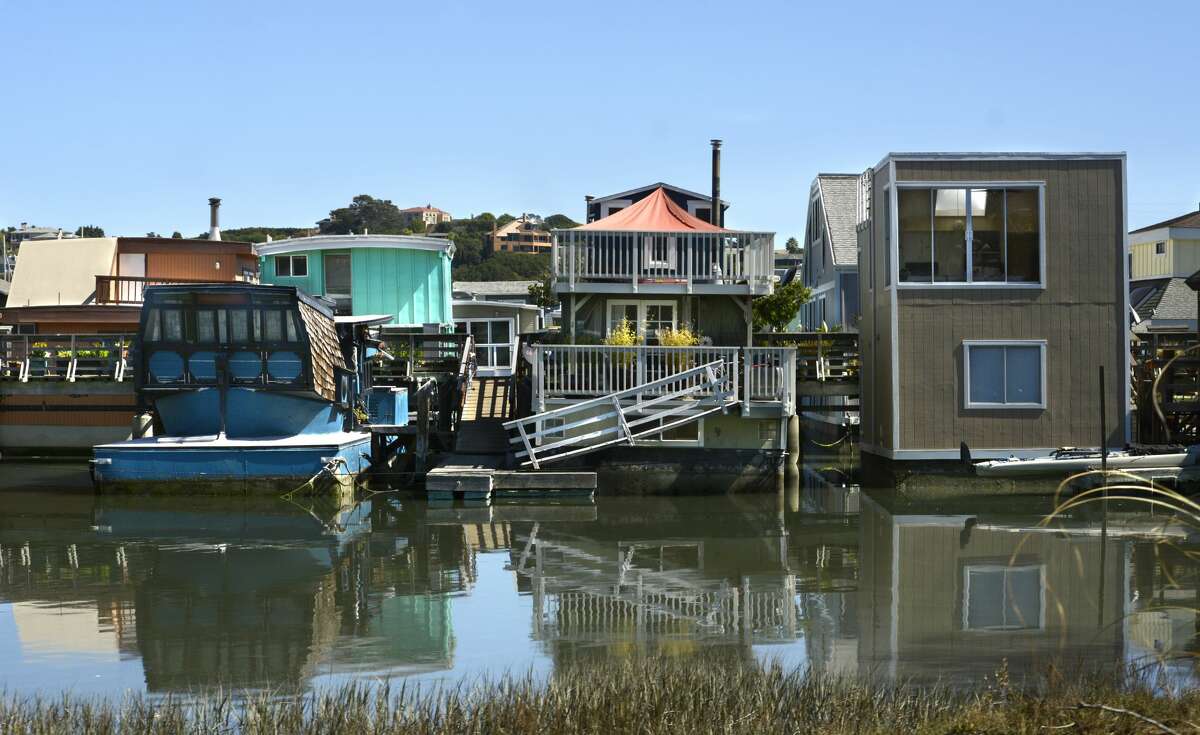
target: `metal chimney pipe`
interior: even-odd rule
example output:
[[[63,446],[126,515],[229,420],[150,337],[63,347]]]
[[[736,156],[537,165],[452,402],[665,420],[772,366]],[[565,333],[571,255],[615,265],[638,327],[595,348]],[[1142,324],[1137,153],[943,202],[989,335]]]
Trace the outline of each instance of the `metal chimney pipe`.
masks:
[[[219,226],[219,207],[221,203],[221,199],[216,197],[209,198],[210,214],[210,225],[209,240],[218,241],[222,240]]]
[[[584,222],[585,224],[591,221],[590,217],[591,205],[594,199],[594,195],[585,195],[585,213]]]
[[[711,139],[712,151],[712,199],[710,217],[710,222],[717,226],[722,226],[722,216],[720,200],[720,149],[723,141],[719,139]]]

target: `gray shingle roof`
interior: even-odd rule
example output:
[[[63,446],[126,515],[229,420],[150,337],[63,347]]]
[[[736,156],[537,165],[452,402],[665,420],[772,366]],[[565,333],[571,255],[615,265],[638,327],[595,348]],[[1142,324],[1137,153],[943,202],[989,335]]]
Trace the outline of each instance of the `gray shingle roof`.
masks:
[[[835,266],[856,265],[858,260],[856,227],[857,209],[857,184],[859,176],[855,174],[819,174],[817,178],[826,221],[832,242],[833,260]]]
[[[1185,279],[1179,278],[1172,278],[1167,282],[1150,318],[1175,320],[1180,319],[1197,319],[1197,296],[1186,284]],[[1138,313],[1145,319],[1148,315]]]

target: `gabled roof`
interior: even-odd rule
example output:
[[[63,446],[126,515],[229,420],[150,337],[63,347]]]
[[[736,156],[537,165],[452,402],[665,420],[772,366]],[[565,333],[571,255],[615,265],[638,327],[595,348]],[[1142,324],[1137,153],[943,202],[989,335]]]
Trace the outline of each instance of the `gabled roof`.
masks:
[[[731,232],[725,229],[704,221],[689,214],[673,202],[666,194],[663,187],[659,186],[650,195],[611,215],[572,229],[579,230],[606,231],[674,232],[698,231],[707,232]]]
[[[854,266],[858,261],[857,235],[856,230],[858,184],[859,174],[818,174],[816,182],[830,239],[834,266]]]
[[[1200,208],[1198,210],[1134,230],[1129,234],[1134,234],[1162,228],[1177,227],[1200,228]]]
[[[711,195],[698,193],[678,186],[659,181],[652,184],[605,196],[593,198],[593,202],[599,202],[617,199],[623,199],[642,192],[660,188],[664,188],[684,195],[695,199],[706,200],[711,200]],[[722,198],[721,205],[728,208],[729,203]]]
[[[1131,285],[1130,305],[1137,313],[1141,320],[1192,320],[1197,318],[1197,296],[1186,283],[1185,278],[1168,278],[1146,282],[1136,282]]]

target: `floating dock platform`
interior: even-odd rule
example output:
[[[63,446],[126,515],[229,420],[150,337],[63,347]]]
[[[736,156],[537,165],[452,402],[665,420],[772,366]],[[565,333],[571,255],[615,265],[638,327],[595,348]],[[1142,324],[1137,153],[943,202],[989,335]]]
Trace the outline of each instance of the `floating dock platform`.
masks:
[[[593,496],[597,486],[597,473],[585,471],[524,471],[508,470],[501,467],[504,457],[497,455],[451,455],[436,467],[430,470],[426,477],[426,492],[431,499],[454,497],[470,500],[489,500],[496,496],[513,497]]]

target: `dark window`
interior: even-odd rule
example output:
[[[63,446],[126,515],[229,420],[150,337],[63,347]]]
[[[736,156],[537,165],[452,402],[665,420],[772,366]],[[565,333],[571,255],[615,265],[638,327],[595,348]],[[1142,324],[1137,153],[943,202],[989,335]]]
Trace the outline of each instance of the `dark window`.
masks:
[[[1166,242],[1155,242],[1155,255],[1164,255],[1166,252]]]

